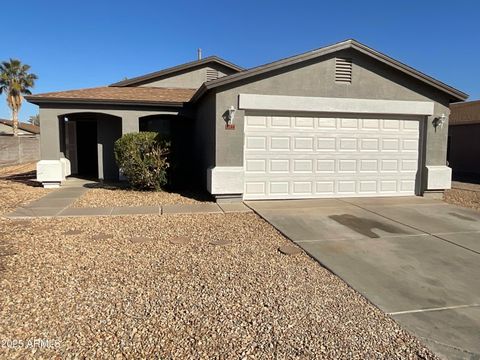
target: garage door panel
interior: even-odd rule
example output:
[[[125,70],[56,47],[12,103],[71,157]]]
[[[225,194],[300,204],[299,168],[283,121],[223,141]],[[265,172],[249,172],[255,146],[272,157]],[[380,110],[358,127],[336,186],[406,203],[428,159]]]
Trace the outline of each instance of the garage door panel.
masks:
[[[378,151],[380,150],[379,143],[379,139],[377,138],[362,138],[364,139],[360,139],[360,151],[367,151],[371,152],[374,151]]]
[[[401,125],[400,121],[393,119],[388,120],[387,118],[387,120],[383,120],[381,121],[382,125],[382,129],[385,131],[394,131],[398,132],[400,129]]]
[[[292,181],[292,194],[295,195],[312,195],[312,181],[308,181],[306,180],[304,181]]]
[[[275,117],[275,116],[270,118],[270,122],[271,126],[270,126],[272,129],[279,128],[281,129],[290,128],[291,124],[291,118],[289,117]]]
[[[409,194],[415,191],[415,180],[407,179],[405,180],[399,180],[400,184],[400,192],[409,193]]]
[[[357,130],[358,128],[358,119],[342,118],[340,119],[339,120],[339,127],[337,127],[341,130],[343,129],[350,130]]]
[[[246,126],[250,127],[267,128],[267,117],[263,116],[248,116],[246,119]]]
[[[418,165],[419,133],[419,120],[383,119],[342,118],[279,116],[257,116],[252,120],[246,115],[245,128],[245,199],[294,198],[353,196],[381,196],[414,195]]]
[[[380,129],[380,120],[378,119],[362,119],[361,122],[361,130],[376,130]]]
[[[299,180],[293,181],[271,181],[267,182],[259,181],[250,181],[246,183],[247,199],[254,199],[265,198],[274,199],[324,197],[340,197],[349,195],[356,196],[393,196],[406,195],[410,196],[415,187],[415,181],[394,179],[386,180],[373,180],[369,179],[361,180],[353,180],[349,178],[332,180],[328,179],[311,181],[307,179],[303,181]]]
[[[315,120],[313,117],[295,117],[293,123],[295,128],[301,129],[303,128],[312,129],[314,128]]]
[[[340,152],[345,151],[349,151],[347,152],[353,151],[357,151],[358,141],[358,139],[353,137],[345,137],[341,138],[338,138],[338,149]]]
[[[245,186],[246,195],[247,194],[253,196],[264,196],[266,195],[265,186],[265,182],[263,181],[246,181]]]
[[[416,139],[403,139],[402,144],[402,151],[405,151],[418,152],[418,140]]]
[[[416,134],[419,130],[419,121],[413,120],[406,120],[402,122],[404,132],[405,131],[410,131]]]
[[[266,150],[267,138],[266,136],[249,136],[247,137],[246,138],[246,149],[249,150]]]
[[[293,162],[293,172],[296,173],[308,173],[312,174],[314,169],[313,164],[313,159],[294,159]]]
[[[318,118],[317,123],[318,130],[319,129],[325,129],[329,130],[336,129],[337,125],[337,119],[333,118]]]
[[[378,191],[378,181],[374,180],[361,180],[358,182],[359,188],[359,193],[364,194],[376,194]]]
[[[289,188],[289,182],[287,181],[271,181],[269,184],[269,193],[273,195],[279,196],[280,195],[287,195],[290,193]]]
[[[346,180],[338,180],[337,183],[337,193],[340,195],[351,195],[356,193],[356,187],[357,181],[355,180],[348,180],[344,179]]]
[[[290,141],[291,141],[290,137],[284,136],[271,136],[270,139],[269,149],[273,151],[280,151],[285,150],[289,151],[291,149],[290,145]]]
[[[390,173],[416,173],[418,168],[418,159],[394,159],[390,158],[368,159],[354,159],[343,156],[337,159],[333,159],[325,157],[324,159],[313,158],[302,158],[298,156],[290,158],[260,158],[251,157],[245,160],[245,172],[248,174],[260,173],[262,175],[285,173],[294,175],[304,173],[321,175],[322,174],[339,176],[343,173],[356,173],[358,177],[365,173],[367,177],[376,174],[378,176]]]
[[[249,159],[245,161],[245,166],[246,172],[259,172],[263,174],[265,174],[267,169],[266,167],[267,161],[264,159]]]
[[[317,146],[317,151],[322,152],[331,152],[336,150],[336,137],[317,137],[317,142],[316,140]]]
[[[269,165],[270,172],[275,173],[289,173],[290,171],[290,159],[270,159],[269,162],[270,167]]]
[[[325,180],[321,181],[315,181],[315,188],[316,194],[319,194],[325,196],[325,195],[329,195],[334,196],[335,194],[335,181],[331,180]]]
[[[293,150],[296,151],[314,151],[314,139],[313,137],[295,136],[293,140]]]
[[[379,160],[377,159],[363,159],[359,160],[360,165],[359,170],[361,172],[370,172],[368,173],[374,172],[378,172],[379,170]]]

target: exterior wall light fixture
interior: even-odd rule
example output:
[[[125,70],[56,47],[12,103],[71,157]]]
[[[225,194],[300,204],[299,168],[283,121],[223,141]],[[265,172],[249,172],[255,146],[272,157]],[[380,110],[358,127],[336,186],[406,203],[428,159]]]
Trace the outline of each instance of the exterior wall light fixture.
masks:
[[[230,107],[224,114],[224,116],[223,116],[226,123],[225,129],[231,130],[235,129],[235,125],[233,123],[236,111],[235,107],[234,106],[230,106]]]
[[[233,107],[235,106],[230,106],[229,110],[228,108],[227,122],[228,124],[232,124],[233,122],[236,111],[237,110]]]
[[[439,116],[434,118],[432,122],[433,125],[435,129],[435,132],[439,126],[442,130],[444,125],[444,124],[446,120],[446,116],[447,115],[443,114]]]

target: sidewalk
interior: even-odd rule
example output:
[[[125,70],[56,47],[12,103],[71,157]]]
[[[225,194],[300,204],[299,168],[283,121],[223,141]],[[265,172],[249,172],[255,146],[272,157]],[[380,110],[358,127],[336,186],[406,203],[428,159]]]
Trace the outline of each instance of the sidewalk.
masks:
[[[81,186],[67,186],[54,191],[50,193],[38,200],[32,202],[25,206],[18,208],[14,211],[5,215],[5,217],[13,219],[24,219],[40,217],[74,217],[97,216],[143,215],[180,214],[207,213],[221,213],[244,212],[250,212],[251,210],[241,202],[237,203],[226,203],[220,204],[211,202],[194,204],[184,204],[149,206],[121,207],[102,207],[90,208],[88,207],[76,208],[71,207],[75,200],[84,194],[89,189]]]

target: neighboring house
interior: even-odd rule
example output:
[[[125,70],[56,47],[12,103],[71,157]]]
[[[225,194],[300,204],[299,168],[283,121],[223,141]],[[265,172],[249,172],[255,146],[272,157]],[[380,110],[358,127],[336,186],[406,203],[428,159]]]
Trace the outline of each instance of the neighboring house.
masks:
[[[480,100],[462,103],[451,104],[450,108],[451,112],[449,126],[448,149],[448,162],[453,171],[454,177],[460,179],[480,181]]]
[[[247,70],[216,57],[211,57],[102,87],[26,96],[27,100],[40,106],[42,139],[41,150],[43,159],[38,166],[38,177],[46,186],[57,185],[69,172],[69,162],[73,173],[92,175],[102,179],[118,179],[113,152],[114,141],[125,133],[153,129],[167,133],[183,152],[177,165],[183,165],[191,185],[200,184],[216,197],[240,197],[244,199],[271,199],[417,195],[450,188],[451,170],[446,166],[447,126],[437,126],[443,120],[447,125],[450,103],[466,100],[466,94],[362,44],[354,40],[349,40]]]
[[[40,127],[35,125],[30,124],[21,122],[19,122],[18,127],[18,135],[36,135],[40,134]],[[4,119],[0,119],[0,135],[13,135],[13,121],[11,120]]]
[[[32,162],[40,160],[40,139],[39,141],[40,128],[35,125],[19,122],[18,127],[18,136],[13,136],[13,125],[11,120],[0,119],[0,166],[5,166],[24,163],[28,162]]]

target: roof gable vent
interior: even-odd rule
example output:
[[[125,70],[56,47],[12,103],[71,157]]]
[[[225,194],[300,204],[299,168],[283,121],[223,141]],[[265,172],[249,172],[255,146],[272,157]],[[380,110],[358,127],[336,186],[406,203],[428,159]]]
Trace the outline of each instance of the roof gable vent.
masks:
[[[207,82],[213,80],[218,79],[219,77],[219,72],[216,70],[211,68],[207,68],[206,71],[206,80]]]
[[[340,83],[344,83],[351,84],[352,80],[352,59],[350,58],[336,58],[335,61],[335,82]]]

